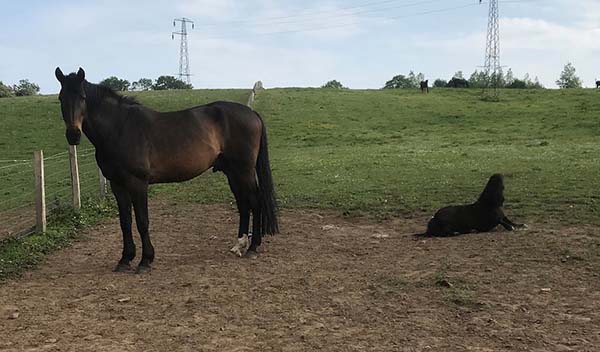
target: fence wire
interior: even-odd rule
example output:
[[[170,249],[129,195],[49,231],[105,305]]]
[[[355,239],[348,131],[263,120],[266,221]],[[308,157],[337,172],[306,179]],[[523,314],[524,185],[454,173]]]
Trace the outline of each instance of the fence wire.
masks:
[[[28,232],[35,226],[35,207],[34,203],[35,195],[35,180],[32,160],[16,159],[0,160],[0,239]],[[72,205],[72,191],[69,152],[65,151],[44,157],[44,175],[46,207],[49,216],[58,208]],[[81,195],[82,199],[98,197],[100,184],[99,175],[94,155],[94,148],[78,150],[78,164]]]

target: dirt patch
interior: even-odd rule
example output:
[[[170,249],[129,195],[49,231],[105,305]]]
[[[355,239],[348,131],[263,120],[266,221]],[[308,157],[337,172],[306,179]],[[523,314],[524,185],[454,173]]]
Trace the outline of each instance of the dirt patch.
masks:
[[[227,251],[234,244],[237,216],[229,206],[177,205],[155,199],[151,205],[151,230],[157,256],[152,274],[142,275],[111,273],[121,251],[121,236],[116,218],[86,232],[84,240],[49,257],[42,267],[0,287],[0,350],[123,351],[312,351],[593,351],[600,345],[600,238],[595,227],[552,228],[531,224],[528,232],[477,234],[451,238],[418,239],[411,235],[420,230],[427,219],[396,219],[381,224],[361,219],[342,219],[331,213],[299,210],[282,212],[282,234],[268,239],[258,260],[239,259]]]

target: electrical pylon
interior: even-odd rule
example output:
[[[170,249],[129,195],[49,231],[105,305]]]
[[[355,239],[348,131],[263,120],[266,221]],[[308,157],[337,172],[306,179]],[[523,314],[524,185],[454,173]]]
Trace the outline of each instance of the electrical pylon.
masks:
[[[485,57],[484,72],[485,72],[487,81],[484,93],[490,94],[497,98],[500,79],[499,75],[501,74],[500,57],[500,44],[499,19],[498,0],[489,0],[489,9]]]
[[[191,84],[190,77],[189,57],[188,53],[187,32],[187,24],[191,22],[191,28],[194,29],[194,22],[184,17],[173,20],[173,26],[175,27],[177,22],[181,22],[181,28],[179,32],[172,32],[172,38],[173,40],[175,35],[179,35],[181,37],[180,46],[179,71],[179,79],[186,82],[186,83]]]

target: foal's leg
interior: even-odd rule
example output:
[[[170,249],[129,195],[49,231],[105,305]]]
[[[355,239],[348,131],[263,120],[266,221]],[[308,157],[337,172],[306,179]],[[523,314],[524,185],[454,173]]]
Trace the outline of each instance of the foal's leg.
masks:
[[[142,244],[142,258],[137,268],[136,272],[140,273],[149,272],[151,269],[150,265],[153,261],[154,257],[154,249],[150,240],[149,233],[149,226],[148,203],[147,204],[148,197],[147,193],[148,185],[137,181],[130,191],[131,196],[135,213],[136,222],[137,228],[141,238]]]
[[[239,214],[239,224],[237,242],[230,250],[233,253],[241,257],[245,251],[248,245],[248,238],[249,224],[250,210],[247,197],[245,195],[242,191],[242,188],[240,183],[240,179],[237,174],[228,170],[226,173],[231,190],[234,195]]]
[[[132,235],[132,217],[131,213],[132,209],[132,203],[131,198],[127,190],[123,187],[111,181],[111,188],[118,204],[120,224],[123,236],[123,246],[122,257],[113,271],[118,272],[126,271],[130,269],[129,262],[133,260],[136,254],[136,250]]]
[[[511,221],[508,217],[504,216],[501,220],[500,223],[504,228],[510,231],[517,229],[526,229],[528,225],[524,224],[518,224]]]

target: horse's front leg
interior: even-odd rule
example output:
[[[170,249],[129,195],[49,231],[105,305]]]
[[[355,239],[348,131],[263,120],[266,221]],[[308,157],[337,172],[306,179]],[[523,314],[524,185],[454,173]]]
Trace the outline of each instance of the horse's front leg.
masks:
[[[132,217],[131,213],[132,209],[132,202],[128,191],[120,185],[111,181],[111,189],[116,198],[119,212],[120,227],[121,227],[123,238],[123,247],[122,256],[117,265],[113,271],[118,272],[122,272],[130,270],[130,261],[134,259],[136,254],[136,250],[132,235]]]
[[[508,217],[504,216],[501,221],[500,224],[504,226],[507,230],[523,229],[527,229],[527,225],[525,224],[518,224],[511,221]],[[512,229],[507,228],[509,227],[512,227]]]
[[[150,240],[149,231],[148,194],[147,196],[148,184],[140,182],[135,184],[130,191],[130,192],[135,214],[137,228],[141,238],[142,244],[142,258],[136,271],[138,273],[150,272],[151,268],[150,264],[153,262],[154,256],[154,249]]]

